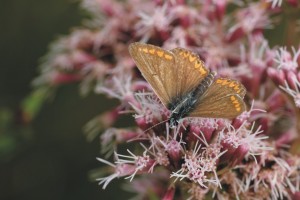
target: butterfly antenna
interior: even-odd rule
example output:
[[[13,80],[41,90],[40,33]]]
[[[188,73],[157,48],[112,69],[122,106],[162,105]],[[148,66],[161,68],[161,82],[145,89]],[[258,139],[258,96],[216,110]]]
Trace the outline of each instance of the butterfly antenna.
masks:
[[[157,126],[163,123],[168,121],[169,119],[165,120],[164,120],[150,127],[143,132],[145,133]]]

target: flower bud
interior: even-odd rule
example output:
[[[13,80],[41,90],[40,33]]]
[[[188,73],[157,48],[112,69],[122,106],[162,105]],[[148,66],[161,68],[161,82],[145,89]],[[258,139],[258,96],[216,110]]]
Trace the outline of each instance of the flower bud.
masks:
[[[170,187],[167,191],[163,198],[161,199],[164,200],[173,200],[174,198],[175,192],[175,188],[174,187]]]

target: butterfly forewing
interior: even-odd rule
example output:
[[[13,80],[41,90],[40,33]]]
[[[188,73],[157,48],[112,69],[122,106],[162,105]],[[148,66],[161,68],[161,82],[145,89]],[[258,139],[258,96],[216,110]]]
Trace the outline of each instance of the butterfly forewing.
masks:
[[[137,66],[142,73],[144,77],[152,87],[155,92],[166,107],[175,99],[184,95],[188,92],[195,88],[208,73],[208,70],[204,66],[203,62],[199,58],[198,56],[190,51],[181,48],[177,48],[170,51],[162,50],[164,49],[152,45],[140,43],[132,43],[129,48],[130,53],[134,60]]]
[[[165,106],[166,106],[170,103],[171,99],[175,94],[176,92],[174,89],[174,84],[176,81],[176,77],[174,69],[176,68],[175,63],[175,59],[172,53],[164,50],[158,47],[152,45],[140,43],[132,43],[129,48],[129,51],[137,66],[146,80],[150,84],[154,91]]]
[[[173,53],[176,60],[176,76],[177,74],[176,83],[176,92],[177,96],[179,96],[184,95],[192,90],[200,84],[203,79],[207,76],[209,72],[205,67],[203,62],[198,56],[198,55],[188,50],[181,48],[176,48],[170,51]]]
[[[188,116],[193,117],[201,117],[224,118],[233,118],[237,116],[247,109],[243,100],[245,95],[246,91],[243,85],[237,81],[225,78],[217,78],[213,83],[207,90],[205,94],[199,99],[195,107]]]

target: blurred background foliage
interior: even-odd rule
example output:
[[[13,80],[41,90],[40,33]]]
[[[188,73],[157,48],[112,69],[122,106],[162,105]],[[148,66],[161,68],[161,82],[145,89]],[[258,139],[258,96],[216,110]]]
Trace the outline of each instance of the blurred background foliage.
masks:
[[[6,200],[23,199],[21,200],[48,199],[70,199],[74,200],[81,199],[101,199],[116,198],[121,195],[125,196],[119,192],[115,195],[112,186],[104,191],[96,183],[89,180],[88,172],[100,166],[95,157],[99,156],[99,141],[87,142],[82,130],[87,121],[109,106],[103,97],[93,95],[83,98],[79,96],[78,87],[74,85],[60,87],[56,93],[55,98],[42,105],[41,109],[30,125],[21,110],[23,100],[31,91],[31,82],[37,75],[37,68],[40,58],[46,54],[48,45],[59,36],[69,33],[70,29],[80,25],[84,14],[79,8],[79,3],[72,0],[0,0],[0,22],[1,26],[0,37],[0,149],[0,200]]]

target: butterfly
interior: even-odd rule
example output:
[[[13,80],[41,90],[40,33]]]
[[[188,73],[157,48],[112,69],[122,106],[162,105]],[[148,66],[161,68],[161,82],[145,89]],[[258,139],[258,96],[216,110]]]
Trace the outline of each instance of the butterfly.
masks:
[[[164,106],[170,110],[171,114],[169,118],[170,127],[176,127],[180,120],[186,117],[228,118],[233,119],[247,109],[243,100],[246,93],[245,87],[239,81],[226,78],[215,78],[216,73],[209,70],[205,67],[204,63],[197,54],[183,48],[176,48],[168,51],[153,45],[136,42],[129,45],[129,50],[130,54],[139,69],[146,80],[150,85]]]

